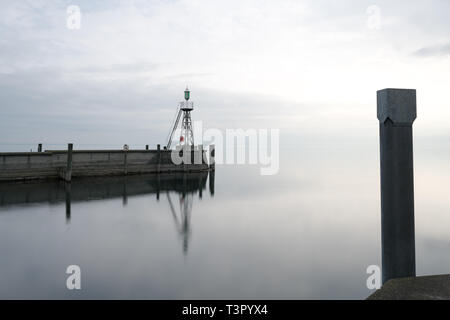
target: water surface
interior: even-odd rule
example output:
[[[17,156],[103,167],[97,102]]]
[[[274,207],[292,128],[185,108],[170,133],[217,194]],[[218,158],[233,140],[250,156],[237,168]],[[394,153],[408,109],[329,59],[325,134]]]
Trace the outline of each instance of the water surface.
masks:
[[[0,298],[47,298],[70,299],[76,298],[199,299],[363,299],[372,292],[366,288],[366,268],[371,264],[381,265],[378,148],[375,144],[311,144],[300,147],[282,146],[279,173],[273,176],[261,176],[258,166],[218,165],[213,176],[206,174],[153,175],[74,180],[70,185],[57,181],[20,184],[0,184]],[[450,273],[450,218],[445,186],[450,179],[447,154],[426,156],[420,146],[415,149],[417,274]],[[81,266],[81,290],[67,290],[65,269],[72,264]]]

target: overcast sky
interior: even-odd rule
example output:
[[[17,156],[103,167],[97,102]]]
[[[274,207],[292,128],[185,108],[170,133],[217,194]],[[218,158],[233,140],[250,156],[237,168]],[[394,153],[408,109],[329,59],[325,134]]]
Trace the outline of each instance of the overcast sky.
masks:
[[[418,119],[415,125],[424,136],[449,136],[450,108],[450,0],[407,1],[318,0],[147,1],[142,0],[130,1],[80,1],[0,0],[0,144],[17,143],[34,144],[38,142],[111,145],[164,143],[178,102],[182,99],[185,86],[189,85],[196,108],[193,114],[194,120],[203,120],[203,127],[226,128],[280,128],[282,137],[296,135],[313,136],[377,135],[375,91],[387,87],[416,88],[418,97]],[[78,5],[81,11],[81,29],[68,29],[68,5]]]

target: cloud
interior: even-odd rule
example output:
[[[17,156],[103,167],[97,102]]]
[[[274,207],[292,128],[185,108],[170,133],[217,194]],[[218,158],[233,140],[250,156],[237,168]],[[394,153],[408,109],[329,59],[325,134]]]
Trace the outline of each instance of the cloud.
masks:
[[[424,47],[419,49],[414,52],[414,55],[420,57],[444,56],[446,56],[450,54],[450,43],[446,43],[448,44],[444,44],[431,46]]]
[[[283,1],[240,0],[200,2],[195,0],[165,1],[76,1],[82,12],[81,30],[66,29],[67,6],[74,3],[65,0],[4,2],[0,4],[0,134],[2,141],[66,139],[95,140],[102,144],[118,140],[160,142],[165,137],[177,103],[186,85],[193,89],[193,98],[198,105],[193,116],[195,121],[201,119],[215,127],[276,127],[302,130],[306,128],[339,128],[345,115],[361,127],[372,116],[374,91],[383,87],[414,87],[420,92],[434,90],[426,79],[431,76],[444,86],[448,85],[446,64],[430,53],[447,54],[448,46],[428,49],[430,43],[444,43],[450,28],[447,2],[435,0],[424,3],[377,1],[381,11],[381,29],[374,31],[366,28],[367,8],[372,2],[349,0],[336,4],[323,0]],[[443,100],[442,94],[427,94],[436,101],[423,101],[432,106]],[[417,57],[427,54],[436,59],[423,60],[417,65]],[[415,48],[424,48],[415,55],[411,55]]]

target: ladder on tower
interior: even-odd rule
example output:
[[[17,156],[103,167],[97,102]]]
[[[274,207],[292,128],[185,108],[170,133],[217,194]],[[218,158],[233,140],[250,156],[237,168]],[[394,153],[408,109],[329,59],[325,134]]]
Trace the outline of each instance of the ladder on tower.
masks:
[[[170,149],[174,133],[178,127],[179,122],[182,112],[180,105],[177,109],[175,117],[167,140],[167,149]]]
[[[172,142],[174,133],[178,127],[179,122],[182,114],[183,114],[182,127],[182,133],[180,137],[180,142],[185,141],[184,143],[189,145],[193,145],[194,143],[193,139],[192,124],[190,113],[193,109],[193,104],[191,101],[187,101],[190,99],[190,92],[187,86],[184,92],[185,101],[180,102],[172,125],[171,130],[167,139],[167,149],[170,149]]]

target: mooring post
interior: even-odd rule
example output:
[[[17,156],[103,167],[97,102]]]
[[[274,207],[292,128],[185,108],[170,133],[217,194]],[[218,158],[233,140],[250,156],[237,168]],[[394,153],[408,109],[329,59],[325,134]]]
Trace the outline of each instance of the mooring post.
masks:
[[[157,170],[158,174],[160,172],[161,158],[161,151],[160,144],[157,144],[157,159],[158,163],[157,166]]]
[[[123,152],[124,152],[124,175],[127,175],[127,156],[128,150],[125,148]]]
[[[196,146],[192,145],[190,147],[190,163],[188,164],[195,164],[195,147]]]
[[[216,145],[212,144],[209,146],[210,158],[209,164],[210,170],[215,170],[215,146]]]
[[[64,178],[65,181],[69,182],[71,181],[72,173],[72,158],[73,144],[71,143],[68,144],[67,159],[67,164],[65,173]]]
[[[194,164],[203,164],[203,145],[199,143],[197,152],[193,153],[195,154],[194,160]]]
[[[412,124],[416,117],[416,91],[412,89],[385,89],[377,92],[377,113],[380,129],[380,162],[381,194],[382,279],[383,283],[394,278],[415,276],[415,244],[414,211],[413,155]]]
[[[42,145],[40,142],[38,145],[38,152],[42,152]]]
[[[206,164],[207,166],[208,167],[209,167],[208,162],[208,153],[205,149],[203,145],[201,147],[202,163],[202,164]]]

